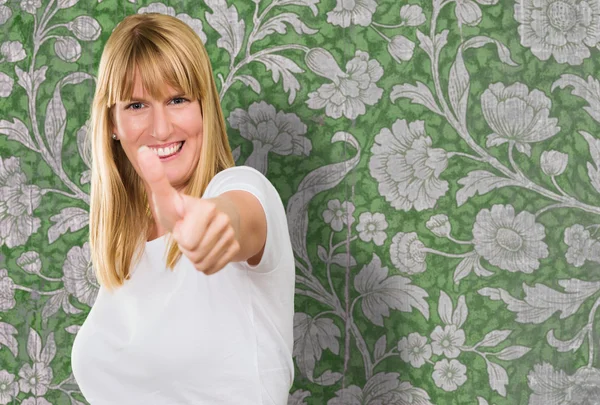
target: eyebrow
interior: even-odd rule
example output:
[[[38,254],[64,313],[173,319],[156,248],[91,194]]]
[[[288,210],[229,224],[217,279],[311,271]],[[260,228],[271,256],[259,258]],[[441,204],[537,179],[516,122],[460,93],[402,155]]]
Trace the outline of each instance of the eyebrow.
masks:
[[[128,100],[123,100],[121,101],[125,103],[138,102],[148,103],[149,101],[141,97],[137,97],[133,96]],[[171,95],[166,98],[170,99],[187,97],[185,93],[183,92],[178,92]]]

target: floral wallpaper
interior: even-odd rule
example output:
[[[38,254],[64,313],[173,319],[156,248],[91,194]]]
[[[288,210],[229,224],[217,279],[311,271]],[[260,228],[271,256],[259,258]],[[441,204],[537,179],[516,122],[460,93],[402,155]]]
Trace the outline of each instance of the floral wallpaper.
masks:
[[[173,15],[190,25],[206,45],[213,64],[237,164],[253,166],[269,177],[284,199],[296,261],[296,300],[294,358],[296,377],[287,405],[510,405],[594,405],[600,396],[600,327],[596,319],[600,301],[600,87],[600,0],[226,0],[102,0],[0,0],[0,404],[45,405],[86,405],[70,369],[70,353],[73,339],[95,300],[99,287],[90,264],[87,238],[90,166],[83,153],[97,66],[102,47],[117,22],[128,14],[155,12]]]

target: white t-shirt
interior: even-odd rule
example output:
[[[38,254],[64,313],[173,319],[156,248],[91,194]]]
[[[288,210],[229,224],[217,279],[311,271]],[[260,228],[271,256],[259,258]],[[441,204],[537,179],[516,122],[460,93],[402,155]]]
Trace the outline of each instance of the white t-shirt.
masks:
[[[256,196],[265,210],[267,219],[267,241],[261,262],[256,267],[244,262],[230,263],[218,273],[208,276],[196,270],[184,255],[172,272],[165,267],[166,235],[146,243],[142,257],[128,281],[112,293],[101,287],[97,299],[75,340],[72,351],[72,369],[83,395],[93,405],[286,405],[294,376],[292,357],[293,341],[293,310],[295,267],[284,207],[276,190],[260,172],[248,167],[236,167],[222,171],[212,179],[203,196],[209,199],[230,190],[245,190]]]

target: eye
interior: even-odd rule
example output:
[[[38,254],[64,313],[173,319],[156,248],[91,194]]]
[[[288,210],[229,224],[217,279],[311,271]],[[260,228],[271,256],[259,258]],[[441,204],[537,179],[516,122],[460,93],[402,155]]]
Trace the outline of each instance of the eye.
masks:
[[[176,105],[178,104],[182,104],[188,101],[190,101],[185,98],[181,97],[176,97],[171,100],[171,103]]]
[[[137,102],[133,103],[132,103],[127,106],[126,109],[137,110],[141,109],[143,107],[143,103]]]

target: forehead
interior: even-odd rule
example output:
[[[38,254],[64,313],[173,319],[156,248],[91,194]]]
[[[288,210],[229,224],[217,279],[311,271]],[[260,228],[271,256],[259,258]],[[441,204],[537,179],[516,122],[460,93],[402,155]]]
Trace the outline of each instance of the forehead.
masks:
[[[143,79],[139,70],[136,70],[133,81],[133,85],[130,99],[157,99],[155,100],[165,99],[183,91],[178,86],[169,84],[167,80],[164,79],[160,80],[155,80],[149,83]],[[124,101],[131,101],[129,100],[121,100]],[[151,86],[153,88],[147,88]]]

